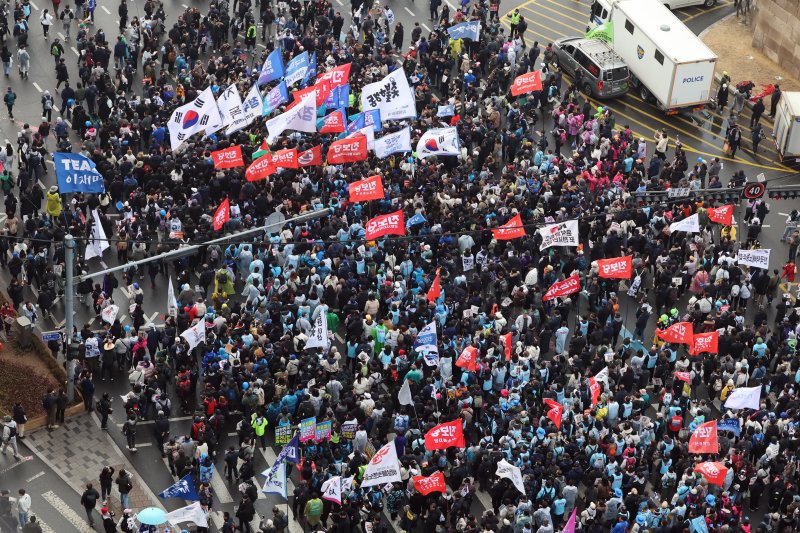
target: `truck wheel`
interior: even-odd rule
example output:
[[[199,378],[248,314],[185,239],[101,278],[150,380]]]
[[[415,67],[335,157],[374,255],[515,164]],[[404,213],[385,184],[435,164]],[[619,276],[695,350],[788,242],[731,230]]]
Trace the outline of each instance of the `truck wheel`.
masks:
[[[709,8],[714,6],[717,2],[717,0],[705,0],[704,4],[704,7]]]
[[[588,96],[592,96],[593,94],[592,84],[585,82],[583,86],[584,93]]]
[[[651,96],[649,91],[648,90],[645,86],[640,84],[639,89],[639,95],[642,101],[648,102],[649,101]]]

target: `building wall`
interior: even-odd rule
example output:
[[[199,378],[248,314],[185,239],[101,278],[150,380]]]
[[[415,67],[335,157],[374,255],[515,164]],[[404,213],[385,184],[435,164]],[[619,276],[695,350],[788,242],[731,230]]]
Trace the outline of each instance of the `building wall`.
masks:
[[[752,44],[757,49],[763,53],[771,60],[785,68],[792,76],[800,77],[800,0],[758,0]]]

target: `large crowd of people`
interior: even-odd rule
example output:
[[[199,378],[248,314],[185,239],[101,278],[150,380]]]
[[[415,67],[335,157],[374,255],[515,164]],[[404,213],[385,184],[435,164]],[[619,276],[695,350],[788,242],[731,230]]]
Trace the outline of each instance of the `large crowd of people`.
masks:
[[[53,44],[60,93],[42,98],[42,125],[21,131],[18,144],[0,152],[6,214],[0,260],[12,277],[8,292],[14,308],[35,322],[48,315],[63,286],[64,235],[79,236],[76,273],[83,276],[99,266],[83,254],[98,221],[124,269],[77,285],[78,299],[101,318],[124,286],[130,295],[130,326],[115,320],[76,325],[70,340],[80,344],[82,363],[75,382],[91,396],[95,380],[128,378],[126,437],[131,452],[144,435],[136,420],[154,417],[157,436],[174,476],[196,475],[204,510],[214,508],[209,476],[222,475],[243,495],[235,517],[226,515],[222,531],[250,531],[260,481],[252,465],[254,449],[269,445],[274,429],[308,420],[333,421],[330,437],[301,443],[303,461],[290,471],[296,487],[288,496],[294,516],[311,531],[388,531],[390,521],[404,531],[551,533],[567,526],[583,532],[790,531],[800,530],[798,364],[795,355],[800,316],[781,284],[795,282],[798,211],[786,220],[785,249],[772,249],[770,269],[738,264],[737,250],[760,250],[760,231],[770,207],[762,200],[748,206],[745,235],[708,217],[720,205],[704,197],[652,200],[650,194],[672,188],[713,189],[728,185],[718,159],[692,161],[662,130],[651,141],[636,136],[605,107],[596,107],[554,66],[552,47],[526,42],[518,14],[513,38],[503,29],[495,2],[462,2],[458,11],[431,1],[432,32],[403,28],[388,7],[353,0],[348,23],[330,2],[212,1],[206,9],[189,8],[172,23],[158,0],[143,3],[144,15],[130,19],[125,1],[119,6],[120,36],[107,36],[91,24],[95,2],[81,6],[53,10],[65,29],[77,23],[78,64],[67,65],[61,44]],[[420,159],[405,151],[349,163],[280,169],[262,181],[247,181],[245,169],[265,148],[266,120],[284,112],[287,104],[233,134],[194,135],[172,152],[167,124],[176,109],[211,87],[216,95],[233,84],[243,98],[259,77],[260,66],[277,46],[285,63],[304,52],[316,54],[318,75],[349,63],[347,116],[360,112],[363,87],[401,69],[414,94],[417,118],[382,122],[377,138],[411,126],[412,147],[430,127],[457,127],[460,154]],[[105,180],[105,192],[62,199],[57,186],[43,191],[38,182],[53,150],[91,157]],[[214,229],[217,207],[229,200],[228,233],[261,227],[276,210],[288,218],[330,209],[268,235],[204,246],[193,255],[134,266],[129,262],[223,235]],[[372,454],[393,441],[402,478],[388,486],[359,486]],[[653,332],[689,323],[692,335],[719,332],[716,352],[693,353],[693,343],[667,342]],[[286,131],[269,144],[270,150],[328,148],[337,135]],[[425,437],[435,425],[456,420],[463,430],[465,446],[428,450]],[[698,425],[727,419],[715,452],[690,454],[689,442]],[[365,240],[369,219],[402,210],[405,234]],[[348,184],[378,174],[386,196],[368,203],[351,203]],[[542,230],[577,220],[575,244],[542,247]],[[332,476],[356,476],[339,505],[321,497],[323,484]],[[758,408],[725,408],[724,403],[736,389],[762,387]],[[542,89],[514,97],[509,89],[516,76],[541,68]],[[245,166],[216,169],[211,152],[240,146]],[[480,40],[449,39],[448,27],[470,20],[480,20]],[[181,412],[195,416],[190,437],[171,438],[168,418]],[[262,516],[261,532],[286,532],[289,517],[279,508]],[[446,488],[423,496],[412,478],[443,472]],[[24,53],[28,31],[24,3],[14,12],[14,37]],[[629,276],[604,276],[601,261],[629,256]],[[146,320],[143,302],[163,302],[167,321],[157,327]],[[166,313],[167,297],[153,289],[168,278],[175,282],[175,313]],[[322,317],[329,335],[325,348],[305,348]],[[549,299],[548,290],[576,276],[581,290]],[[217,446],[224,428],[236,424],[240,448]],[[525,231],[515,239],[498,238],[497,229],[518,220]],[[416,341],[434,325],[437,357]],[[521,480],[497,476],[501,460],[519,469]],[[710,462],[728,470],[720,482],[701,467]],[[205,323],[199,344],[180,334]],[[25,284],[38,288],[38,301],[25,301]],[[491,505],[478,513],[477,493],[486,492]],[[670,230],[695,216],[697,230]],[[111,403],[104,397],[97,406],[106,423]],[[407,382],[413,400],[401,400]]]

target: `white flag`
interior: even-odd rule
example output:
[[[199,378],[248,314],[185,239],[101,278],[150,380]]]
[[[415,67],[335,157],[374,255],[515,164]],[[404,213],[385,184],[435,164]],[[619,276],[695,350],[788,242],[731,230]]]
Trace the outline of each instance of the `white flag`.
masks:
[[[334,476],[323,483],[321,489],[322,495],[322,499],[331,501],[341,505],[342,481],[341,476]]]
[[[449,127],[447,128],[437,128],[427,130],[419,139],[416,149],[417,157],[421,159],[432,156],[456,156],[460,155],[460,143],[456,127]]]
[[[298,104],[288,111],[277,116],[267,121],[266,124],[269,134],[266,142],[271,143],[286,130],[292,130],[310,133],[316,132],[316,97],[314,91],[308,95]]]
[[[525,494],[525,489],[520,468],[510,464],[504,459],[498,462],[497,467],[496,474],[498,477],[510,479],[516,488],[523,494]]]
[[[241,100],[238,89],[235,83],[224,90],[217,100],[217,104],[222,122],[221,127],[226,127],[232,124],[237,117],[241,115],[242,100]]]
[[[241,113],[239,117],[235,118],[226,131],[226,135],[230,135],[235,132],[248,126],[258,117],[262,116],[263,104],[263,99],[256,81],[252,86],[245,98],[244,102],[240,104]]]
[[[388,134],[380,138],[376,138],[374,146],[375,155],[379,158],[384,158],[392,154],[400,152],[412,152],[411,144],[410,127],[407,126],[401,130],[394,133]]]
[[[112,304],[103,309],[101,314],[102,320],[110,324],[113,324],[117,316],[119,309],[117,305]]]
[[[377,451],[366,467],[361,485],[362,488],[378,485],[383,485],[394,482],[400,482],[402,479],[400,473],[400,467],[394,440],[392,440]]]
[[[410,388],[409,381],[405,380],[398,394],[398,400],[401,405],[414,405],[412,394]]]
[[[748,408],[756,410],[760,409],[760,399],[762,386],[760,385],[756,387],[746,387],[734,389],[729,395],[724,405],[726,408],[737,409]]]
[[[261,492],[266,494],[271,493],[276,493],[281,495],[285,498],[287,498],[286,464],[283,460],[277,469],[269,468],[261,474],[266,476],[266,478],[263,486]]]
[[[175,525],[185,522],[193,522],[199,527],[208,528],[208,522],[207,513],[203,510],[199,501],[192,503],[189,505],[170,512],[165,515],[170,524]]]
[[[171,150],[175,151],[190,137],[196,133],[205,131],[207,127],[211,131],[215,125],[222,122],[217,105],[210,87],[208,87],[194,100],[176,109],[172,114],[168,123],[168,128],[170,135]]]
[[[677,222],[672,223],[669,228],[671,233],[675,232],[680,231],[691,233],[700,233],[699,218],[699,214],[694,214],[686,218]]]
[[[184,338],[190,346],[189,351],[193,350],[200,343],[205,341],[206,327],[205,322],[205,318],[203,316],[198,323],[184,331],[180,336]]]
[[[172,281],[171,276],[169,276],[168,281],[168,293],[167,312],[168,316],[177,317],[178,305],[175,295],[174,287]]]
[[[369,125],[354,132],[346,136],[346,138],[350,138],[354,137],[358,135],[364,135],[367,139],[367,148],[374,151],[375,147],[375,139],[374,130],[373,126]]]
[[[305,345],[305,349],[314,348],[320,348],[327,349],[329,345],[327,318],[325,313],[320,312],[314,324],[308,340]]]
[[[609,373],[608,367],[606,366],[593,377],[597,381],[601,381],[608,385],[608,381]]]
[[[750,250],[744,249],[740,249],[737,254],[737,260],[739,264],[758,268],[767,269],[769,266],[769,262],[771,249],[754,249]]]
[[[555,246],[578,246],[579,242],[579,225],[577,220],[569,220],[562,222],[548,225],[537,230],[542,239],[540,250]]]
[[[363,86],[361,100],[363,111],[374,109],[379,109],[382,122],[407,118],[416,118],[416,110],[414,94],[409,85],[408,80],[403,69],[399,68],[387,75],[383,80]]]
[[[85,249],[85,260],[88,260],[94,257],[98,257],[102,260],[103,252],[110,247],[106,234],[100,220],[97,210],[96,209],[92,211],[93,222],[92,231],[92,235]]]

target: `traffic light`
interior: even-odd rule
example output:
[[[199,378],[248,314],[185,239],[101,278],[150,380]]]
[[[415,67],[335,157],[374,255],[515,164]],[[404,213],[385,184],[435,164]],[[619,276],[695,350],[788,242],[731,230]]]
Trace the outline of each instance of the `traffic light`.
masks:
[[[789,199],[793,200],[800,197],[800,186],[785,186],[781,187],[777,186],[778,187],[769,187],[768,193],[770,198],[774,200],[784,200]]]

